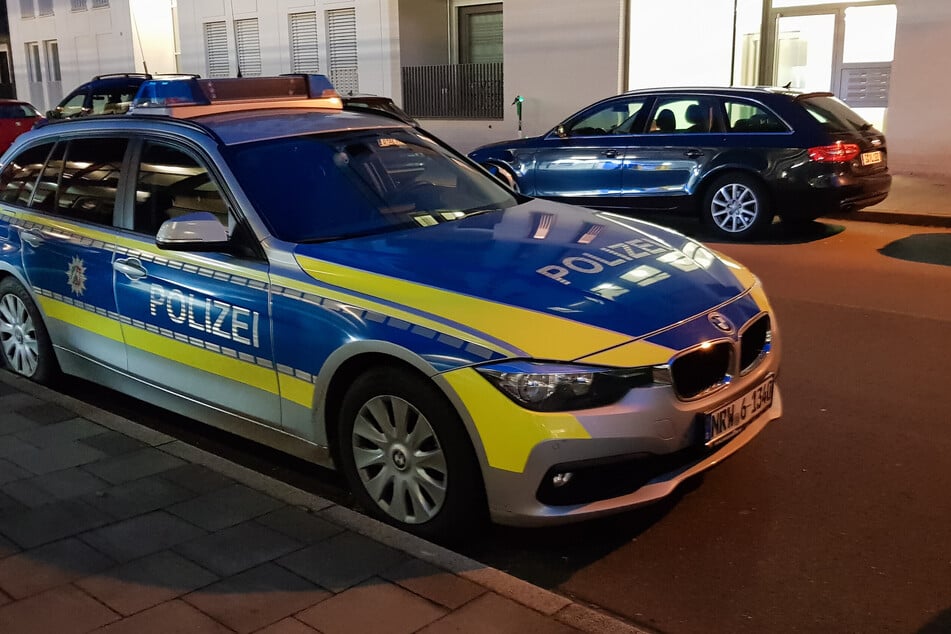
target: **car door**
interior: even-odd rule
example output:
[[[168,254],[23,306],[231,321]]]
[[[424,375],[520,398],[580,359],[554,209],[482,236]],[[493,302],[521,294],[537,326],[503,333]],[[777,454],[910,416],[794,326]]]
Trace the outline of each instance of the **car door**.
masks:
[[[624,196],[631,207],[653,209],[685,207],[691,204],[689,197],[694,193],[708,165],[725,143],[718,103],[714,97],[700,95],[667,95],[657,97],[648,125],[643,132],[632,137],[626,151],[622,181]]]
[[[5,151],[18,136],[31,129],[38,118],[38,114],[30,107],[23,104],[13,103],[0,104],[0,152]]]
[[[125,370],[126,358],[113,289],[112,261],[115,253],[114,217],[120,171],[128,143],[127,139],[114,137],[92,138],[87,137],[30,147],[8,163],[0,183],[3,204],[19,207],[15,224],[21,242],[23,272],[41,309],[54,346],[112,368]],[[40,175],[33,187],[32,174]]]
[[[126,223],[131,230],[122,237],[121,250],[115,261],[115,291],[127,346],[129,372],[148,382],[220,410],[274,426],[280,426],[280,403],[271,337],[270,303],[267,264],[261,258],[239,253],[162,250],[155,245],[155,236],[162,222],[198,211],[211,212],[232,232],[237,225],[227,202],[223,187],[201,152],[189,146],[164,140],[143,140],[133,154],[129,192],[126,197]]]
[[[534,165],[534,196],[566,199],[571,202],[603,207],[615,206],[622,198],[622,171],[629,132],[643,124],[647,98],[640,96],[627,96],[594,105],[561,125],[542,140],[535,154]]]

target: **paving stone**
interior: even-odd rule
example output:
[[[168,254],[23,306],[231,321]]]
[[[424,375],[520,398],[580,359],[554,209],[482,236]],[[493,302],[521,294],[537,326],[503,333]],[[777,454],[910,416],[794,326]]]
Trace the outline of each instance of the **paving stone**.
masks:
[[[147,444],[121,433],[113,431],[108,431],[107,432],[81,439],[81,443],[92,447],[102,452],[108,456],[118,456],[147,448]]]
[[[179,467],[185,464],[183,460],[157,449],[149,447],[141,450],[119,456],[111,457],[86,467],[86,469],[97,476],[114,484],[119,484],[137,479],[154,475]]]
[[[0,533],[9,538],[24,548],[31,548],[78,534],[104,525],[111,521],[110,517],[101,511],[80,500],[62,500],[33,509],[26,509],[22,511],[0,515]]]
[[[69,538],[11,556],[0,561],[0,588],[14,599],[21,599],[66,584],[73,580],[101,571],[114,565],[113,561],[76,538]]]
[[[17,602],[10,603],[0,608],[0,632],[22,634],[77,634],[84,633],[116,620],[119,616],[102,604],[72,585],[65,585]]]
[[[10,482],[32,476],[33,474],[25,469],[12,463],[5,459],[0,458],[0,486],[4,485]]]
[[[163,473],[162,477],[178,485],[189,489],[199,494],[210,493],[234,484],[234,480],[220,473],[198,464],[191,463]]]
[[[27,507],[21,502],[0,491],[0,514],[8,514],[20,511]]]
[[[349,634],[353,632],[364,634],[410,634],[446,615],[445,609],[382,579],[374,578],[369,581],[350,589],[296,615],[296,618],[326,634]]]
[[[286,506],[259,517],[254,520],[283,533],[304,544],[310,544],[329,538],[346,530],[342,526],[326,520],[299,507],[291,506]]]
[[[217,581],[218,577],[211,572],[191,562],[172,551],[166,550],[133,561],[92,576],[79,580],[75,584],[120,614],[130,615],[160,604]]]
[[[205,535],[203,530],[161,510],[148,514],[130,519],[83,534],[80,538],[118,562],[125,562],[166,549],[178,544]]]
[[[42,425],[61,422],[78,416],[75,411],[57,404],[29,397],[34,402],[21,405],[18,409],[19,413],[36,422]]]
[[[231,575],[277,558],[299,549],[301,544],[281,533],[254,522],[247,522],[177,545],[174,550],[192,561],[222,576]]]
[[[0,435],[14,434],[23,431],[40,427],[39,423],[37,423],[19,413],[15,412],[5,411],[0,422]]]
[[[44,448],[78,440],[103,433],[107,429],[102,426],[82,418],[75,417],[64,421],[53,423],[17,433],[16,437],[25,442],[39,448]]]
[[[394,566],[407,557],[404,553],[352,532],[348,531],[281,558],[278,563],[292,571],[334,592],[340,592]]]
[[[22,550],[13,542],[2,536],[0,536],[0,560],[10,556]]]
[[[563,634],[576,633],[580,631],[558,622],[513,601],[493,593],[487,593],[441,619],[420,630],[421,634],[445,634],[471,631],[473,624],[478,624],[478,632],[488,634],[523,634],[528,633]]]
[[[21,391],[17,390],[14,392],[0,396],[0,411],[7,412],[16,412],[25,415],[31,420],[42,424],[42,420],[37,420],[36,411],[41,411],[51,405],[45,401]],[[75,413],[70,412],[69,416],[64,416],[61,420],[75,416]],[[34,410],[34,415],[28,415],[26,410]]]
[[[308,626],[295,618],[286,618],[276,623],[257,631],[255,634],[320,634],[318,631]]]
[[[94,631],[96,634],[231,634],[230,630],[181,600],[173,600],[159,605]]]
[[[103,453],[89,446],[76,442],[66,442],[52,445],[41,449],[12,436],[0,437],[0,455],[9,461],[36,474],[44,474],[94,462],[104,457]]]
[[[21,393],[20,390],[0,380],[0,397]]]
[[[210,531],[219,530],[245,521],[264,514],[283,506],[283,502],[240,484],[236,484],[169,507],[168,511]]]
[[[264,564],[187,595],[184,599],[219,622],[240,633],[252,632],[311,606],[332,596],[329,592],[274,564]]]
[[[53,501],[79,497],[90,493],[108,488],[108,483],[79,468],[72,468],[13,482],[3,487],[3,491],[25,506],[36,507]]]
[[[194,497],[194,493],[157,476],[152,476],[113,486],[106,485],[94,493],[83,497],[85,501],[118,519],[124,519],[156,510]]]
[[[382,576],[419,595],[451,609],[455,609],[469,602],[487,591],[484,587],[418,559],[412,559],[384,572]]]

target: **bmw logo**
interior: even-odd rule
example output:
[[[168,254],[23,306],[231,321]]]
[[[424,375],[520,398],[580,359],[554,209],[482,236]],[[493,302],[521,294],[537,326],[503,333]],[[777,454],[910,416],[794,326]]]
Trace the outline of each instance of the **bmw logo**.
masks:
[[[722,332],[729,334],[734,333],[734,326],[725,316],[717,312],[715,312],[708,315],[708,319],[712,325]]]

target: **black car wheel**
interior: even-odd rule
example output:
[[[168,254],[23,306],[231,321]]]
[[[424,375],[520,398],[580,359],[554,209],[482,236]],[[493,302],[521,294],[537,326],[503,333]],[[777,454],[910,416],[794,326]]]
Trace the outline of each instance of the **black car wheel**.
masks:
[[[772,222],[773,214],[769,209],[765,190],[759,181],[746,174],[736,172],[726,174],[715,179],[706,190],[702,212],[702,219],[719,237],[731,240],[746,240],[756,235]]]
[[[26,290],[13,277],[7,277],[0,284],[0,348],[5,366],[13,372],[41,383],[50,383],[59,373],[59,369],[48,333],[36,306]]]
[[[458,537],[476,525],[485,511],[484,492],[479,467],[465,428],[450,403],[422,377],[394,367],[382,367],[368,371],[353,382],[343,399],[339,423],[338,454],[342,469],[356,498],[369,513],[384,521],[427,538],[450,539]]]

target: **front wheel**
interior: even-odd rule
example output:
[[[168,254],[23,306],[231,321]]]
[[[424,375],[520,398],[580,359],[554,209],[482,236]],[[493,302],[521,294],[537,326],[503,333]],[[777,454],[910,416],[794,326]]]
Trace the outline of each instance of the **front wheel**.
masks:
[[[772,222],[773,214],[769,207],[765,188],[753,177],[740,173],[730,173],[719,177],[710,184],[705,195],[702,212],[702,220],[721,238],[732,240],[745,240],[754,237]]]
[[[484,490],[477,461],[464,426],[450,403],[423,377],[392,367],[374,368],[361,376],[347,390],[342,404],[338,432],[338,454],[343,472],[356,498],[367,511],[379,519],[426,538],[449,539],[461,536],[485,514]]]
[[[0,284],[0,348],[5,366],[15,373],[41,383],[51,383],[60,372],[49,336],[38,309],[24,287],[12,277],[6,277]]]

